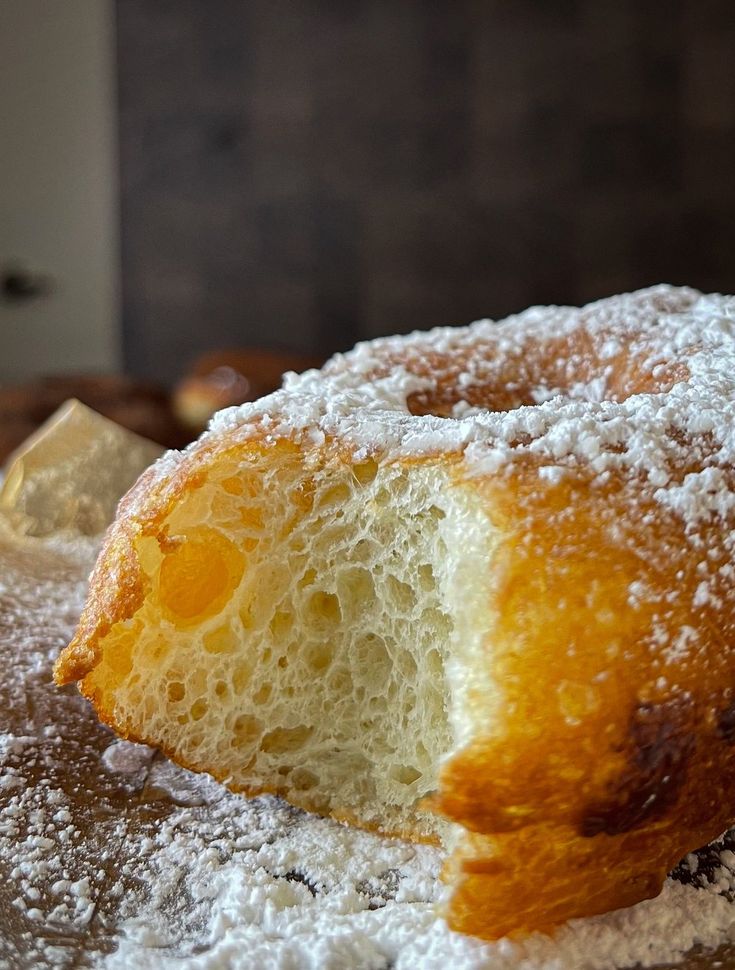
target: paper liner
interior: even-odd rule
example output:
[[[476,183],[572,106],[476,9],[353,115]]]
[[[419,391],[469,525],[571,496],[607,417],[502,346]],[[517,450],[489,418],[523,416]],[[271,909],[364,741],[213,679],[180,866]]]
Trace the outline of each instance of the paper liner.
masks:
[[[34,536],[46,536],[61,532],[91,535],[99,534],[111,521],[119,498],[134,482],[142,471],[163,452],[160,446],[125,429],[95,412],[77,400],[69,400],[9,457],[0,496],[0,509],[19,533]]]

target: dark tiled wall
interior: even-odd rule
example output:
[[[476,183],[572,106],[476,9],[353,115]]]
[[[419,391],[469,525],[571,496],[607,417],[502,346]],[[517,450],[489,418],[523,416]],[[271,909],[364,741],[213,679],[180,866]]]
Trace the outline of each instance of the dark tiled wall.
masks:
[[[325,352],[347,347],[360,337],[508,313],[534,302],[577,302],[661,280],[692,283],[706,289],[735,291],[735,10],[731,0],[615,0],[118,0],[120,128],[125,343],[131,370],[172,380],[193,355],[211,346],[259,344]]]

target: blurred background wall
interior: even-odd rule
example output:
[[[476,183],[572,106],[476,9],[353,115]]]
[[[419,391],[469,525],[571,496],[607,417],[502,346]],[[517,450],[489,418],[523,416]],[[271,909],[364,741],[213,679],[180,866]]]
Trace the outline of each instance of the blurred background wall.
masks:
[[[118,240],[115,51],[115,8],[112,0],[0,0],[0,384],[48,372],[115,370],[121,365]],[[0,425],[7,416],[0,399]]]
[[[136,374],[174,379],[189,358],[210,346],[258,344],[324,353],[348,347],[360,337],[503,315],[533,303],[575,303],[659,281],[687,282],[707,290],[735,291],[735,11],[731,0],[511,0],[117,0],[117,41],[121,186],[123,327],[126,364]]]
[[[534,303],[579,303],[664,280],[735,293],[735,4],[730,0],[291,0],[0,0],[0,460],[70,396],[160,443],[178,446],[196,434],[214,409],[268,392],[286,367],[300,369],[361,338],[511,313]],[[294,352],[296,360],[261,352],[198,359],[204,351],[249,347]],[[181,381],[196,360],[196,373]]]

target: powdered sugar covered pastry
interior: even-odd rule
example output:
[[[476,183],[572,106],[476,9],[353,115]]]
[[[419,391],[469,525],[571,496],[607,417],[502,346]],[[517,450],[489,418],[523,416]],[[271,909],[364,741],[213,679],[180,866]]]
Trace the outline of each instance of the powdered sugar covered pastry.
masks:
[[[534,308],[506,321],[373,341],[287,382],[275,395],[220,414],[198,443],[153,465],[123,501],[96,568],[77,634],[56,665],[59,682],[78,680],[101,717],[123,736],[154,743],[185,766],[210,772],[238,792],[277,792],[299,806],[390,834],[446,844],[449,926],[487,938],[547,928],[571,917],[604,912],[657,894],[667,872],[687,851],[716,837],[735,817],[729,791],[735,767],[735,699],[732,695],[734,482],[735,298],[661,286],[577,308]]]

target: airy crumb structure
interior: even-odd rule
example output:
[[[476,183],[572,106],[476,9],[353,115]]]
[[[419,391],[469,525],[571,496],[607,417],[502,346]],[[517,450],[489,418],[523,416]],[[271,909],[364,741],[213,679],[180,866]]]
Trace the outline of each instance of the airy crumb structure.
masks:
[[[453,851],[444,873],[451,885],[450,926],[491,938],[625,906],[658,892],[666,872],[689,850],[717,836],[734,817],[727,791],[735,766],[733,535],[735,531],[735,300],[683,288],[658,287],[580,308],[535,308],[507,321],[375,341],[286,383],[283,391],[220,415],[199,443],[156,464],[124,500],[92,578],[90,597],[76,636],[56,666],[60,681],[79,679],[101,716],[124,736],[156,743],[182,764],[209,771],[238,791],[280,793],[299,806],[414,839],[442,839]],[[538,875],[530,887],[525,858]],[[583,889],[572,874],[588,873]]]
[[[421,801],[436,789],[439,765],[454,743],[450,719],[461,722],[461,690],[449,695],[444,668],[481,639],[483,626],[472,614],[473,589],[486,582],[487,538],[486,518],[479,506],[449,487],[446,472],[434,465],[416,469],[337,461],[307,471],[289,448],[276,459],[272,453],[252,457],[246,465],[224,461],[193,495],[185,495],[162,524],[165,542],[146,535],[135,543],[147,594],[143,606],[109,634],[100,663],[90,675],[89,686],[127,724],[146,722],[146,731],[188,764],[208,764],[235,789],[276,791],[310,809],[349,817],[359,805],[362,822],[392,833],[410,830],[429,838],[436,833],[438,816],[421,811]]]

